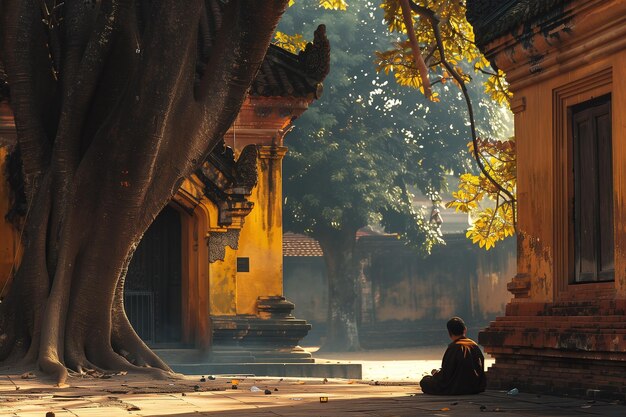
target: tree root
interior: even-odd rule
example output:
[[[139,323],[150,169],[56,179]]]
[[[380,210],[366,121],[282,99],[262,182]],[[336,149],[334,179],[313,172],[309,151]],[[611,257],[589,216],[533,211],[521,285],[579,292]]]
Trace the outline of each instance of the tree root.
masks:
[[[40,369],[47,374],[49,374],[56,382],[56,386],[63,387],[67,386],[66,381],[69,373],[67,368],[57,359],[52,356],[48,356],[44,357],[40,357],[38,363]]]

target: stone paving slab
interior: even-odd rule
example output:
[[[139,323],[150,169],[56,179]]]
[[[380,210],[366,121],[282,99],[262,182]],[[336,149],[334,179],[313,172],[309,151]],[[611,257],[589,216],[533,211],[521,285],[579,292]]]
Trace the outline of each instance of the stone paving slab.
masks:
[[[0,416],[43,417],[51,410],[56,417],[127,416],[151,416],[290,417],[380,417],[447,416],[472,417],[498,416],[525,417],[585,417],[598,416],[609,417],[626,416],[626,406],[620,404],[520,393],[517,397],[494,391],[472,396],[430,396],[422,394],[416,385],[386,383],[377,385],[351,380],[296,379],[259,377],[236,377],[219,376],[214,380],[200,381],[200,376],[188,376],[156,381],[139,376],[117,375],[107,379],[71,377],[68,388],[54,388],[49,381],[36,376],[31,379],[20,379],[19,375],[0,375]],[[238,382],[237,389],[232,389],[232,381],[235,377]],[[320,403],[320,397],[328,397],[328,403]],[[258,387],[263,392],[251,392],[253,386]],[[264,389],[270,389],[271,395],[264,395]]]

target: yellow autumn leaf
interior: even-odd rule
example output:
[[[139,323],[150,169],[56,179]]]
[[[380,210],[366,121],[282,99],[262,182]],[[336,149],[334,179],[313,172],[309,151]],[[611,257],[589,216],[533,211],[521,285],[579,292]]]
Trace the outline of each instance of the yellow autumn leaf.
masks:
[[[346,10],[348,5],[345,0],[320,0],[320,6],[326,9],[339,10]]]
[[[307,42],[301,34],[289,35],[279,31],[277,31],[274,38],[274,44],[295,54],[302,50],[304,50],[307,44]]]

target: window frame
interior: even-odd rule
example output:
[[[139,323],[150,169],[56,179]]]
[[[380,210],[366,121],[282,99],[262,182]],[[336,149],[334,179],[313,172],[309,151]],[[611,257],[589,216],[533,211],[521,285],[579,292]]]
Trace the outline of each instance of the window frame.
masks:
[[[569,257],[571,263],[568,276],[569,284],[585,284],[603,282],[611,282],[615,280],[615,263],[613,259],[613,268],[603,271],[601,253],[603,249],[600,194],[609,193],[610,205],[610,224],[612,232],[610,237],[610,242],[613,258],[615,257],[614,217],[613,184],[613,170],[611,164],[608,182],[610,190],[605,189],[606,184],[601,181],[600,163],[602,156],[597,152],[597,148],[592,150],[594,159],[593,163],[598,171],[593,186],[584,193],[580,192],[581,180],[577,181],[580,175],[579,150],[580,144],[576,138],[577,128],[579,122],[589,121],[591,134],[595,142],[600,140],[595,133],[598,129],[597,121],[599,115],[609,115],[609,157],[612,162],[612,124],[610,119],[612,115],[612,97],[610,93],[577,104],[568,108],[568,122],[571,133],[569,151],[572,152],[570,172],[572,192],[572,208],[569,213],[570,221],[570,234],[573,245],[570,246],[571,253]],[[577,196],[578,192],[585,197],[593,197],[593,222],[591,226],[593,233],[594,271],[581,276],[580,241],[581,196]]]
[[[553,89],[552,95],[553,113],[553,174],[554,182],[553,197],[554,243],[554,300],[559,301],[586,299],[591,296],[596,299],[613,298],[617,292],[615,287],[617,280],[605,281],[576,282],[572,279],[574,261],[573,210],[574,191],[573,186],[573,154],[571,110],[574,106],[594,99],[612,93],[612,68],[608,67],[589,75]],[[613,206],[614,224],[614,245],[617,241],[615,235],[615,201]],[[612,147],[615,151],[615,129],[612,133]],[[615,173],[615,157],[613,156],[613,173]]]

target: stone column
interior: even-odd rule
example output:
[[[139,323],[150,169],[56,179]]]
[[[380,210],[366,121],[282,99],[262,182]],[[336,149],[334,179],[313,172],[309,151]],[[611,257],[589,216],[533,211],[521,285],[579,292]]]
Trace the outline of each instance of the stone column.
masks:
[[[263,145],[258,147],[259,151],[258,170],[258,183],[250,199],[256,206],[247,217],[241,232],[239,249],[237,254],[239,265],[237,269],[237,309],[239,314],[256,314],[257,310],[256,302],[259,296],[281,296],[283,291],[282,228],[282,160],[287,151],[286,147],[271,145]]]

